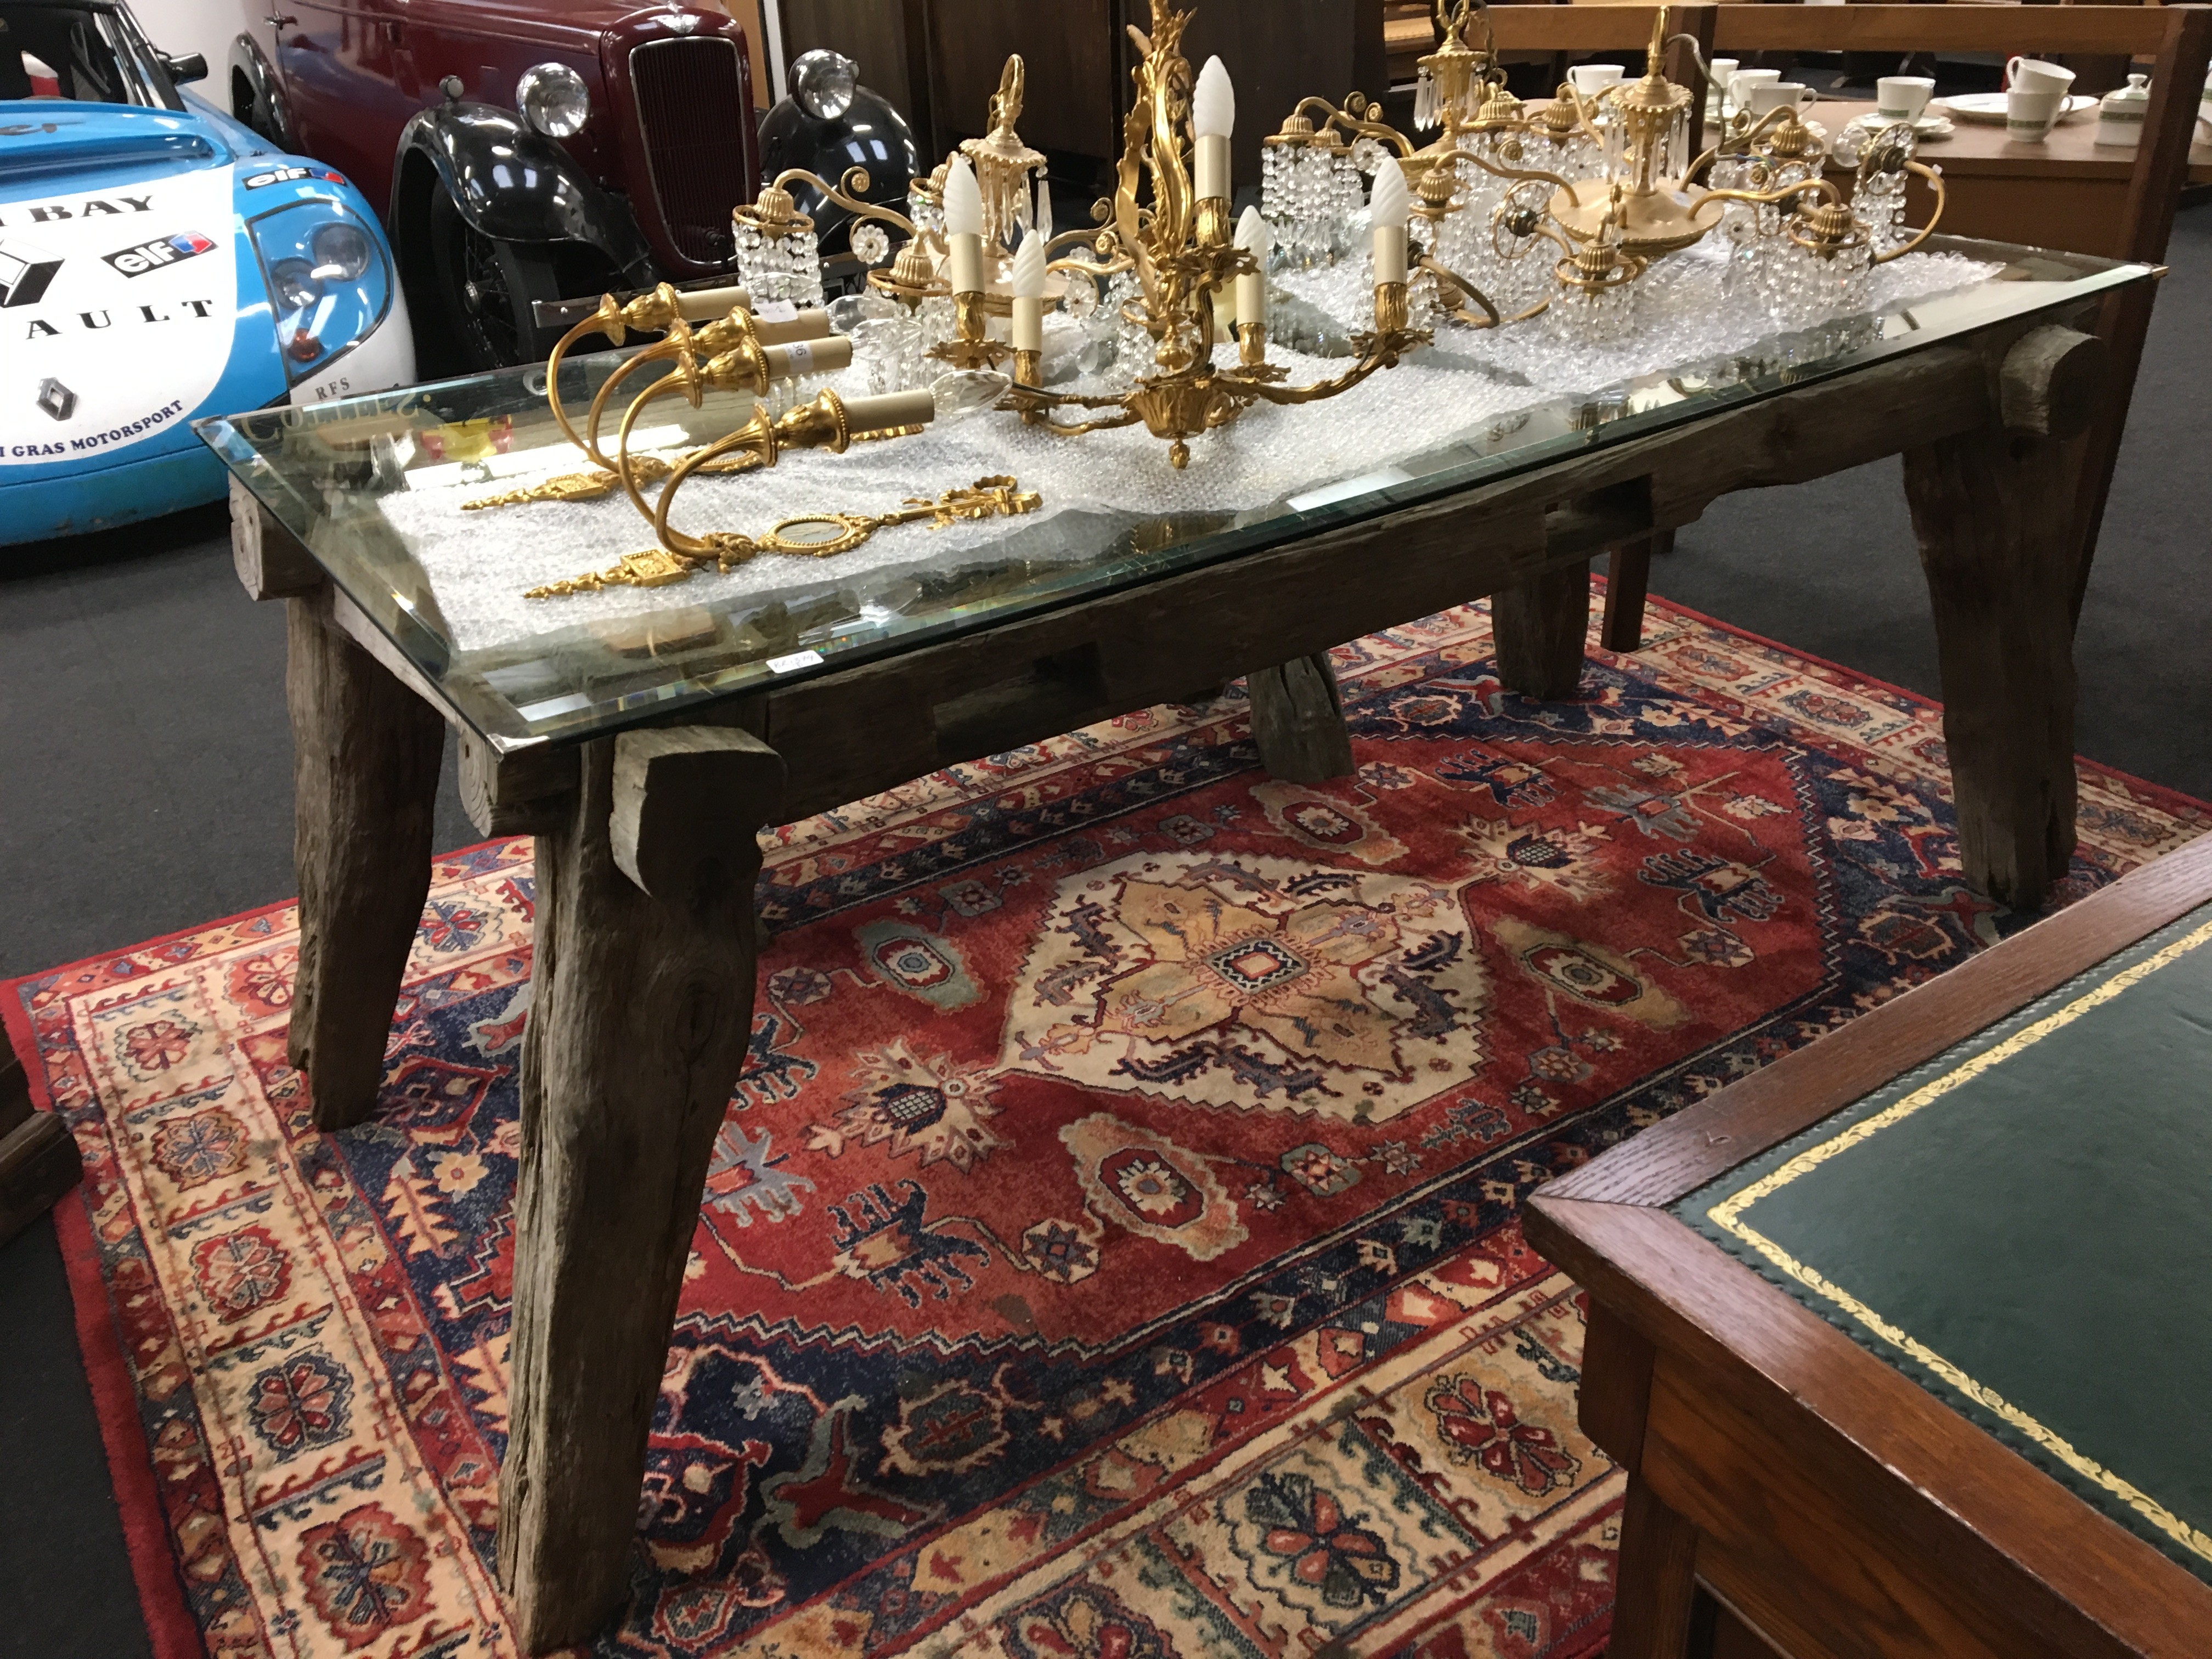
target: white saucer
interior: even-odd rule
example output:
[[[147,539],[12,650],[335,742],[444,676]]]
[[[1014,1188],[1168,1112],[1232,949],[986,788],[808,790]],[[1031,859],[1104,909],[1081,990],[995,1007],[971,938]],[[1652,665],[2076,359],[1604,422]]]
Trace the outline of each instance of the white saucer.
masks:
[[[1941,116],[1924,114],[1912,124],[1916,137],[1924,141],[1939,141],[1952,137],[1956,131],[1953,122]],[[1850,129],[1861,131],[1875,131],[1899,124],[1885,119],[1877,113],[1871,113],[1856,118],[1848,125]]]
[[[1975,123],[2003,125],[2007,118],[2007,94],[2000,93],[1964,94],[1932,100],[1959,118]],[[2063,122],[2098,106],[2098,98],[2085,94],[2072,94],[2067,98],[2057,121]]]

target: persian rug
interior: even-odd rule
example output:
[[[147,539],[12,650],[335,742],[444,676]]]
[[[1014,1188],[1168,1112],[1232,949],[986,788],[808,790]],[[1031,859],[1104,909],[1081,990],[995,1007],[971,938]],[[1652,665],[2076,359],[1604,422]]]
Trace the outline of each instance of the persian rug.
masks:
[[[771,926],[747,1067],[720,1135],[653,1427],[629,1607],[599,1654],[769,1659],[1226,1659],[1227,1656],[1587,1656],[1605,1643],[1622,1480],[1576,1426],[1579,1293],[1521,1241],[1516,1205],[1535,1183],[1954,963],[2016,923],[1960,884],[1938,709],[1911,696],[1662,605],[1643,653],[1594,657],[1577,701],[1542,705],[1499,686],[1480,606],[1367,638],[1340,651],[1358,774],[1319,787],[1271,781],[1255,768],[1242,697],[1152,710],[952,770],[774,833],[761,898]],[[506,1413],[518,1043],[530,1006],[531,847],[511,840],[441,858],[395,1019],[380,1113],[352,1132],[318,1134],[285,1054],[296,918],[283,906],[15,982],[3,1000],[11,1036],[82,1147],[88,1180],[57,1212],[149,1626],[163,1654],[379,1659],[513,1653],[490,1564]],[[2203,830],[2206,808],[2086,765],[2070,899]]]

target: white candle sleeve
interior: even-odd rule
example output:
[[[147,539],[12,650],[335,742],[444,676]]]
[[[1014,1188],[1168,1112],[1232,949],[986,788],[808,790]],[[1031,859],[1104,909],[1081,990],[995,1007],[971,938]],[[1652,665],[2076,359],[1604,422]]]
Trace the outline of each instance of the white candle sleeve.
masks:
[[[756,335],[763,344],[772,344],[800,339],[817,339],[835,333],[825,309],[816,307],[796,311],[788,319],[775,320],[755,315]]]
[[[1407,276],[1406,228],[1410,209],[1410,198],[1403,171],[1396,157],[1387,157],[1377,168],[1370,203],[1373,234],[1374,281],[1378,284],[1405,282]]]
[[[1238,323],[1265,322],[1265,268],[1273,241],[1272,228],[1255,207],[1248,207],[1238,222],[1235,238],[1236,246],[1251,253],[1261,270],[1237,276],[1235,286],[1236,318]]]
[[[685,321],[700,322],[724,315],[732,308],[750,307],[750,291],[743,286],[729,286],[691,291],[678,291],[678,313]]]
[[[901,426],[926,424],[935,417],[935,398],[930,389],[922,389],[844,399],[848,427],[854,432],[872,431]]]
[[[770,379],[783,380],[830,374],[851,366],[853,344],[849,337],[833,334],[822,338],[794,341],[784,345],[768,347],[765,352]]]
[[[1374,281],[1378,284],[1404,283],[1407,276],[1407,240],[1404,228],[1377,224],[1373,230],[1373,252]]]
[[[1012,301],[1012,343],[1016,350],[1037,351],[1042,349],[1043,303],[1041,298],[1017,295]]]
[[[1196,199],[1227,198],[1231,193],[1231,138],[1225,135],[1199,135],[1194,143],[1194,192]]]
[[[955,294],[982,292],[984,286],[982,250],[982,239],[979,234],[952,232],[948,234],[948,274],[951,290]]]

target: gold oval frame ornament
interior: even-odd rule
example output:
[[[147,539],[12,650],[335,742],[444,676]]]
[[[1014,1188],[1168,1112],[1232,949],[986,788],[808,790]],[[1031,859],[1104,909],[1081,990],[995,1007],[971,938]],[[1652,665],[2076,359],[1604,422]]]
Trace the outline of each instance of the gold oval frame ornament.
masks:
[[[782,520],[757,540],[762,550],[802,556],[827,557],[857,547],[867,540],[884,521],[878,517],[840,513],[816,513],[796,515]],[[823,526],[833,533],[815,537],[792,534],[799,526]]]

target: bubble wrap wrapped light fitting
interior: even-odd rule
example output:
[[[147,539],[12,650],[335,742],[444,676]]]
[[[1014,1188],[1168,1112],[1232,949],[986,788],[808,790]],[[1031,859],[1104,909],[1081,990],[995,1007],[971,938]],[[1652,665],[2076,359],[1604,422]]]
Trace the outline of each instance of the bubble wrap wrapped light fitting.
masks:
[[[991,474],[1012,473],[1044,500],[1030,519],[884,531],[860,549],[823,562],[775,555],[663,589],[619,588],[557,600],[524,600],[523,589],[599,567],[651,544],[649,527],[620,496],[463,513],[460,503],[487,493],[481,482],[401,490],[377,504],[428,576],[459,649],[472,651],[643,612],[699,606],[742,610],[772,595],[843,588],[865,594],[921,567],[941,569],[1030,555],[1061,561],[1105,553],[1131,525],[1170,513],[1252,512],[1333,481],[1372,471],[1481,433],[1501,419],[1563,395],[1590,393],[1635,377],[1737,355],[1777,334],[1763,295],[1723,293],[1724,249],[1717,238],[1658,264],[1636,284],[1634,331],[1620,341],[1563,340],[1537,325],[1479,332],[1446,324],[1436,346],[1344,395],[1296,409],[1259,405],[1231,426],[1194,439],[1188,471],[1173,471],[1142,427],[1062,439],[989,412],[908,439],[858,444],[844,455],[798,451],[768,472],[694,478],[676,509],[680,529],[761,532],[785,516],[830,510],[878,511]],[[1912,254],[1866,272],[1859,313],[1932,297],[1986,280],[1999,268],[1954,255]],[[1356,261],[1278,278],[1278,286],[1344,319],[1359,319],[1368,300]],[[566,447],[534,452],[535,471],[501,476],[501,488],[577,466],[579,458]],[[1342,363],[1270,347],[1295,383],[1328,376]],[[828,382],[857,396],[873,388],[859,364]],[[1048,343],[1082,350],[1087,327],[1067,323]]]

